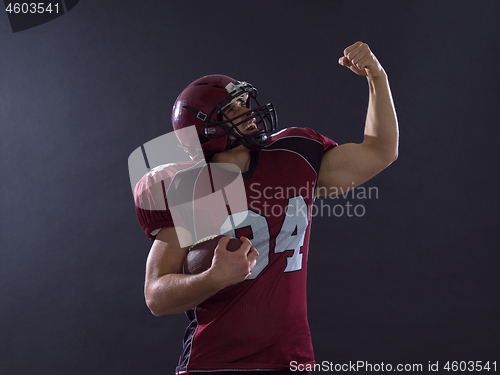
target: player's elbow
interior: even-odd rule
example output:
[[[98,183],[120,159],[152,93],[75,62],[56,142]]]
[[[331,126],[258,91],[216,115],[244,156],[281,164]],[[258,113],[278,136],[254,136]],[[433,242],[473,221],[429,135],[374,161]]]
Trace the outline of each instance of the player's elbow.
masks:
[[[146,304],[148,307],[151,313],[156,317],[158,317],[171,314],[178,314],[184,312],[169,306],[169,305],[164,302],[165,301],[160,301],[157,299],[150,299],[146,298]]]
[[[145,297],[145,301],[147,306],[153,315],[157,317],[168,314],[168,312],[165,307],[165,303],[153,286],[146,286],[144,293]]]
[[[165,315],[162,311],[158,302],[157,298],[154,298],[151,293],[145,292],[145,301],[147,306],[152,314],[157,317],[164,315]]]
[[[389,155],[388,154],[387,161],[387,166],[391,164],[398,159],[398,151],[396,150],[393,154]]]
[[[398,149],[396,145],[396,149],[395,149],[393,154],[392,155],[392,161],[391,163],[397,160],[398,158]]]
[[[146,304],[148,307],[150,311],[155,317],[159,317],[163,315],[167,315],[162,310],[155,302],[156,301],[146,299]]]
[[[387,167],[395,161],[397,160],[398,156],[398,151],[397,149],[389,152],[385,151],[380,153],[379,156],[380,163],[383,168],[383,169]]]
[[[174,306],[164,292],[155,291],[148,287],[145,292],[145,301],[147,306],[151,312],[155,317],[159,317],[164,315],[177,314],[183,313],[185,310],[178,306]]]
[[[369,156],[370,164],[382,170],[384,169],[394,162],[398,157],[398,143],[390,142],[382,142],[375,138],[370,137],[366,137],[362,144],[367,152]]]

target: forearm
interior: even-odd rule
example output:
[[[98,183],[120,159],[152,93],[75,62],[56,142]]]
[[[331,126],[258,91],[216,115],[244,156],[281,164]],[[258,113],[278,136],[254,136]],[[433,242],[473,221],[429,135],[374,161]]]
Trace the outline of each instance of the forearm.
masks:
[[[144,292],[147,305],[155,316],[182,313],[200,304],[224,288],[244,281],[250,274],[255,265],[258,253],[247,238],[240,237],[242,243],[239,249],[235,251],[227,251],[226,247],[230,240],[230,236],[223,236],[215,248],[211,266],[204,272],[194,275],[187,275],[183,274],[182,268],[188,252],[188,247],[181,248],[177,239],[176,231],[172,226],[161,230],[157,235],[149,254],[146,266],[146,274]]]
[[[206,271],[197,275],[187,275],[174,273],[163,275],[155,281],[150,283],[146,283],[145,294],[146,302],[152,313],[156,316],[182,313],[198,305],[218,292],[220,288],[217,284],[211,277],[209,272]]]
[[[398,140],[399,136],[397,116],[393,102],[390,87],[386,73],[383,71],[375,77],[367,76],[369,87],[369,102],[365,126],[365,133],[364,143],[370,146],[383,163],[389,164],[397,158],[398,152]]]

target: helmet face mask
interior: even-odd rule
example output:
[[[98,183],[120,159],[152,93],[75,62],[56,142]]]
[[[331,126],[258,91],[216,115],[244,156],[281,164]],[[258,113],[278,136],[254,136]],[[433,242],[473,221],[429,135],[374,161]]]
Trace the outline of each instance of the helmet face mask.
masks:
[[[177,98],[172,115],[172,120],[175,131],[195,124],[201,146],[205,155],[224,151],[235,147],[241,144],[251,150],[260,150],[265,146],[268,134],[275,131],[277,127],[277,117],[272,102],[261,106],[257,100],[257,90],[249,83],[237,81],[227,76],[213,75],[203,77],[190,84]],[[225,109],[238,100],[242,100],[249,110],[231,118],[226,114]],[[253,119],[258,130],[247,134],[241,131],[238,126]],[[252,98],[255,103],[255,107],[251,108]],[[183,141],[179,139],[183,145],[189,148]],[[191,154],[193,150],[186,150]]]

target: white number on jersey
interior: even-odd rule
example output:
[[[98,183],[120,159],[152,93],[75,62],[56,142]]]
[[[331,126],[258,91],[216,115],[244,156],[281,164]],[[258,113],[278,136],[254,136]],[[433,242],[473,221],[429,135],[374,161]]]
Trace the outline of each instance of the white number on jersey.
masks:
[[[307,205],[302,196],[298,196],[289,199],[284,221],[282,225],[282,228],[276,239],[275,253],[280,253],[289,250],[293,250],[293,255],[287,257],[287,265],[284,272],[296,271],[302,269],[302,265],[303,255],[300,251],[304,243],[305,232],[308,223],[307,212]]]
[[[293,254],[287,257],[287,264],[284,272],[288,272],[297,271],[302,269],[303,254],[300,251],[304,243],[305,231],[308,225],[307,204],[302,196],[297,196],[289,199],[281,229],[277,237],[274,252],[276,254],[293,250]],[[252,233],[257,236],[252,239],[252,243],[256,248],[259,253],[255,267],[252,271],[252,275],[247,279],[254,279],[266,268],[269,263],[270,241],[270,233],[267,218],[251,210],[247,212],[241,212],[233,214],[227,217],[220,230],[220,234],[227,234],[236,238],[236,230],[250,226]],[[231,224],[233,222],[239,222],[244,215],[247,215],[239,225],[234,229]]]

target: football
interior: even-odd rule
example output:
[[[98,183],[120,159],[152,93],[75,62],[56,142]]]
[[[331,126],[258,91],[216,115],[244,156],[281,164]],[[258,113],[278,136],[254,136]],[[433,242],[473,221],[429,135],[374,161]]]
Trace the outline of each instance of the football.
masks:
[[[215,249],[223,235],[217,235],[215,236],[210,236],[200,240],[190,247],[186,258],[183,265],[183,273],[189,275],[198,274],[210,268],[214,254]],[[237,238],[231,238],[226,248],[229,251],[237,251],[243,243]]]

